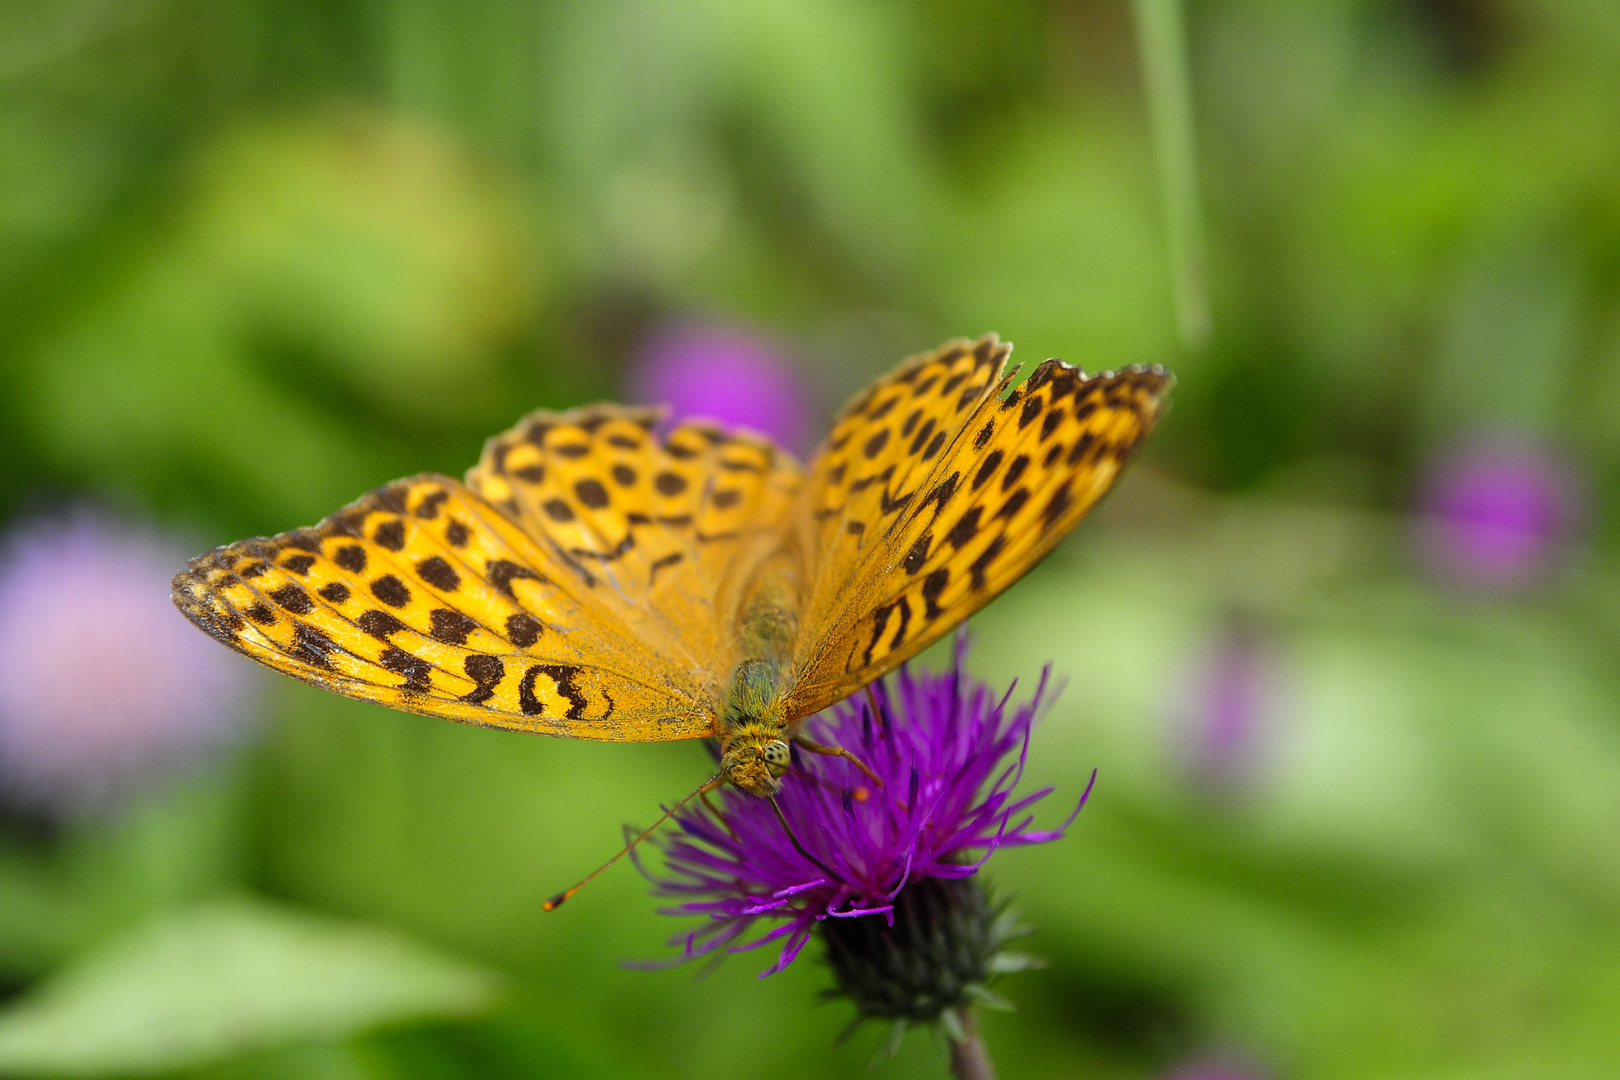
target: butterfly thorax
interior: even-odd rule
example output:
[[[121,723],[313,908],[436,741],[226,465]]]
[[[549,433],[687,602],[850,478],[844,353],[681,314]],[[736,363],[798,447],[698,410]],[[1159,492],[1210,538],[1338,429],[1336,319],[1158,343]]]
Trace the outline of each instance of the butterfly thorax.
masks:
[[[758,796],[767,797],[781,790],[780,778],[788,767],[787,729],[791,719],[784,714],[784,701],[793,681],[791,654],[797,629],[798,579],[792,561],[786,557],[769,560],[756,578],[738,623],[739,660],[734,669],[720,712],[719,736],[722,750],[722,771],[733,785]]]

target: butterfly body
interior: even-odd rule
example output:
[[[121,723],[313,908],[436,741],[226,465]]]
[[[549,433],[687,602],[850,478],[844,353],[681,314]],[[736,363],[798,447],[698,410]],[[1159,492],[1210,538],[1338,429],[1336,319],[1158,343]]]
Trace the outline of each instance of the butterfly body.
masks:
[[[790,765],[790,744],[825,753],[797,733],[797,722],[845,698],[942,636],[1035,565],[1088,512],[1153,426],[1173,380],[1157,367],[1088,376],[1058,361],[1046,361],[1019,387],[1003,368],[1010,348],[989,335],[909,359],[845,407],[808,468],[753,434],[690,422],[660,433],[661,412],[606,404],[533,414],[490,442],[464,482],[427,474],[386,485],[313,527],[229,545],[198,557],[174,579],[174,602],[199,628],[267,666],[337,693],[441,718],[525,732],[618,741],[718,738],[724,778],[755,795],[773,795]]]

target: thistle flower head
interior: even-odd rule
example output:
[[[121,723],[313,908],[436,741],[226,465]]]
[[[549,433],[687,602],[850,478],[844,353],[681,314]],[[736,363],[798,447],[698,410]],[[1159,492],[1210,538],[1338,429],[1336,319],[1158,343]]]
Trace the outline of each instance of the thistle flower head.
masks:
[[[843,747],[860,757],[883,781],[879,788],[848,761],[793,750],[793,768],[777,801],[803,852],[789,839],[770,802],[728,790],[723,794],[722,822],[697,809],[679,813],[680,830],[666,844],[663,874],[651,876],[657,894],[680,901],[665,913],[703,917],[703,925],[672,940],[685,959],[782,943],[777,959],[763,974],[781,971],[799,955],[817,925],[859,919],[862,932],[894,931],[911,913],[927,919],[949,883],[972,877],[995,849],[1047,842],[1061,837],[1074,815],[1056,829],[1036,830],[1029,809],[1053,789],[1014,795],[1023,772],[1032,725],[1049,699],[1046,672],[1029,702],[1011,707],[1012,689],[1000,695],[965,673],[966,635],[958,638],[955,667],[943,673],[900,673],[807,724],[805,734],[820,744]],[[1004,937],[969,919],[958,923],[988,946]],[[990,964],[992,950],[985,948],[976,962]],[[909,893],[928,881],[928,895]],[[973,902],[991,911],[983,896]]]
[[[170,604],[167,581],[183,550],[156,533],[85,510],[67,519],[35,521],[13,529],[0,548],[0,795],[9,804],[51,818],[97,809],[125,790],[194,761],[237,737],[247,716],[254,679],[248,664],[194,632]]]
[[[637,352],[630,374],[630,394],[633,400],[671,405],[675,421],[688,417],[709,419],[762,432],[797,454],[808,450],[813,424],[812,396],[788,359],[759,336],[736,327],[695,323],[667,326],[652,333]]]
[[[1418,525],[1419,551],[1431,572],[1443,581],[1475,591],[1503,593],[1521,589],[1547,577],[1569,553],[1585,515],[1579,482],[1569,463],[1541,443],[1521,437],[1499,434],[1461,442],[1437,457],[1428,472],[1420,498]]]

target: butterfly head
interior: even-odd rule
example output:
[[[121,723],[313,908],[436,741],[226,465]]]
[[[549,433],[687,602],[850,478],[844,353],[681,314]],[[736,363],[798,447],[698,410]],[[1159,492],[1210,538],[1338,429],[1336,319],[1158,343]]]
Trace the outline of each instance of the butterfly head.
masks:
[[[745,726],[728,741],[721,760],[721,769],[728,782],[749,793],[765,799],[781,791],[781,778],[790,767],[791,757],[788,745],[781,737],[780,729],[763,724]]]

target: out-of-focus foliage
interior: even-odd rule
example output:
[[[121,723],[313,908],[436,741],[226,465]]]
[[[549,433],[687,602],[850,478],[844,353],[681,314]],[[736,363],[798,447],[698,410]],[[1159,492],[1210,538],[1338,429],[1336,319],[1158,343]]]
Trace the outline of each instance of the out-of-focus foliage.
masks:
[[[442,958],[385,932],[238,900],[178,911],[86,955],[0,1018],[0,1069],[91,1076],[113,1073],[159,1074],[236,1057],[291,1040],[331,1041],[389,1023],[433,1017],[454,1017],[486,1011],[497,991],[496,981],[479,968]]]
[[[1052,965],[1017,987],[1022,1013],[985,1019],[986,1037],[1006,1076],[1157,1077],[1208,1060],[1283,1079],[1606,1076],[1620,1072],[1620,682],[1620,533],[1620,10],[1606,0],[1212,0],[1184,5],[1214,328],[1206,350],[1181,352],[1130,0],[465,0],[0,2],[0,509],[10,521],[86,498],[218,542],[308,523],[395,475],[465,469],[484,439],[530,408],[613,396],[645,344],[673,326],[721,325],[794,355],[819,416],[906,352],[996,329],[1028,360],[1057,354],[1092,369],[1161,361],[1180,376],[1171,414],[1116,496],[1055,557],[976,620],[976,665],[987,678],[1033,677],[1048,659],[1071,684],[1031,750],[1034,773],[1076,797],[1096,765],[1094,798],[1066,842],[997,858],[998,886],[1016,895]],[[9,808],[0,824],[0,993],[21,992],[10,1014],[123,935],[223,894],[263,893],[308,918],[369,922],[509,977],[512,991],[477,1019],[371,1025],[395,1013],[282,1027],[190,1077],[836,1076],[858,1071],[872,1045],[831,1046],[847,1016],[813,1004],[827,976],[807,963],[760,983],[746,962],[695,983],[692,971],[623,971],[618,960],[659,956],[667,932],[634,874],[617,872],[550,917],[538,905],[613,847],[621,820],[644,821],[706,774],[701,747],[571,745],[393,715],[278,681],[260,745],[88,817]],[[1513,504],[1445,487],[1458,446],[1521,447]],[[1461,552],[1532,552],[1513,575],[1471,576]],[[914,1039],[884,1075],[939,1075],[933,1049]],[[151,1001],[182,1001],[183,972],[154,964]],[[1514,509],[1558,505],[1557,530]]]

